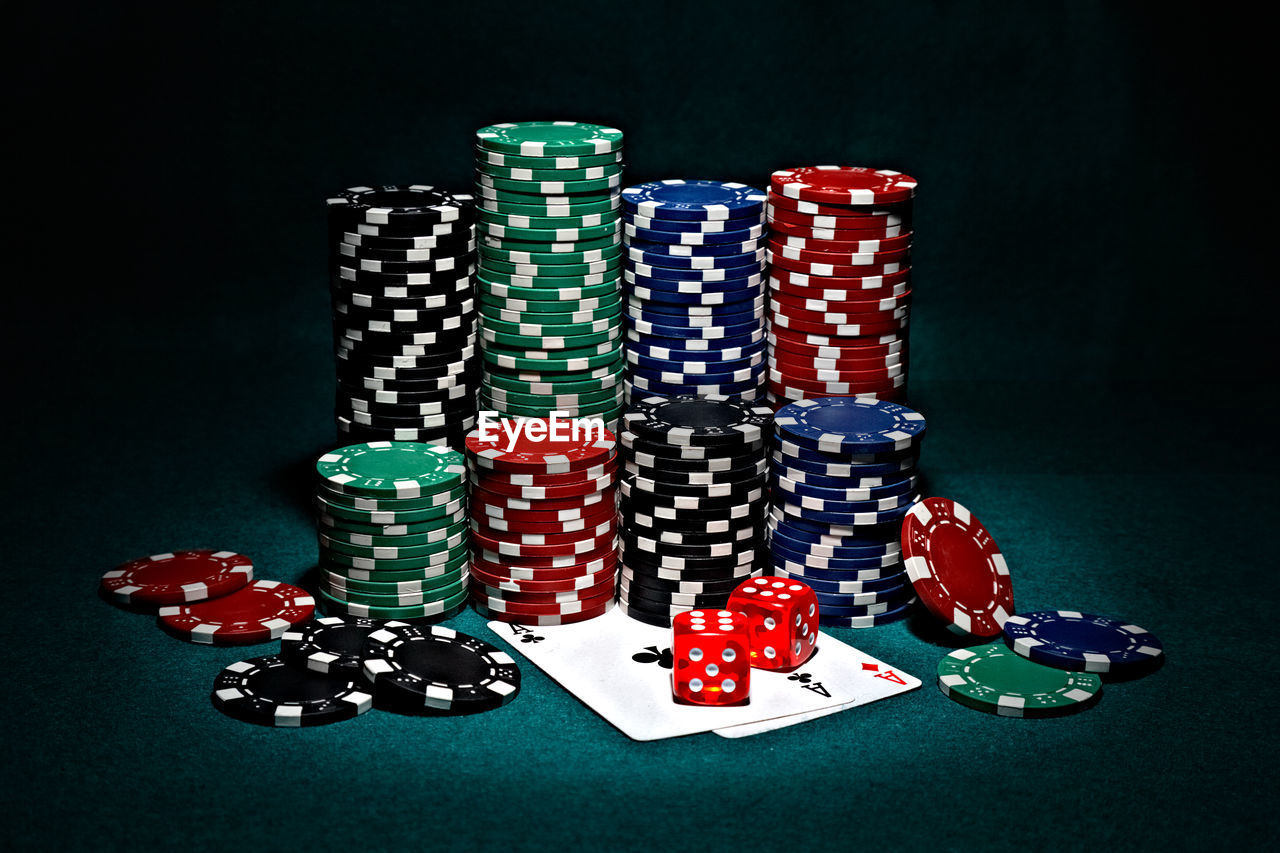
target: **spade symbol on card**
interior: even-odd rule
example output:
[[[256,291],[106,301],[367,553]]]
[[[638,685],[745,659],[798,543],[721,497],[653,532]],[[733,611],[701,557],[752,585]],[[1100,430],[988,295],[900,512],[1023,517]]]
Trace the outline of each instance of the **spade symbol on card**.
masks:
[[[668,669],[673,669],[673,658],[671,648],[661,649],[655,646],[650,646],[632,656],[633,661],[644,664],[657,663],[661,668]]]

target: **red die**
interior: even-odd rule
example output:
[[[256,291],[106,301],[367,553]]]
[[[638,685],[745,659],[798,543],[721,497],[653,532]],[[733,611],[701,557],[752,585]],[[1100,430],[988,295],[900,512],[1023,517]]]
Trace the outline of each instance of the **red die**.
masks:
[[[677,614],[672,621],[673,631],[673,693],[676,701],[687,704],[723,706],[749,704],[750,662],[747,619],[740,613],[733,613],[726,610],[693,610]]]
[[[745,580],[730,596],[726,608],[745,614],[748,620],[751,666],[769,670],[788,670],[797,667],[807,660],[816,648],[818,625],[818,600],[810,587],[798,581],[774,577],[758,577]]]

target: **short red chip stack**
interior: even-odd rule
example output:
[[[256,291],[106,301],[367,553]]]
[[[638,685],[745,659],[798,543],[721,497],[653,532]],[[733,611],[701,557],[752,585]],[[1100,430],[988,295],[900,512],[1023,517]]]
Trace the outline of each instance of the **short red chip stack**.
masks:
[[[859,167],[813,166],[775,171],[768,196],[770,281],[769,387],[775,407],[795,400],[839,396],[869,396],[892,401],[905,400],[907,373],[907,326],[911,298],[910,271],[911,217],[916,180],[900,173]]]
[[[486,421],[466,438],[471,490],[472,548],[471,597],[476,610],[487,618],[530,625],[557,625],[584,621],[604,614],[613,606],[617,573],[617,442],[612,433],[589,420],[527,418],[519,421],[487,421],[495,426],[485,434]]]

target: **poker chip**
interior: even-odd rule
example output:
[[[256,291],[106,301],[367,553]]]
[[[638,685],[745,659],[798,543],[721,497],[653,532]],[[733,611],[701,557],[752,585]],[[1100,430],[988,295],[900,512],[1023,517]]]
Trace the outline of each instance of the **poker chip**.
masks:
[[[786,198],[822,203],[860,206],[901,203],[914,198],[916,183],[915,178],[889,170],[875,170],[863,167],[811,166],[775,171],[771,177],[771,190]]]
[[[940,661],[937,668],[939,688],[946,696],[967,707],[1001,716],[1030,718],[1060,716],[1081,711],[1091,707],[1101,696],[1102,682],[1097,674],[1082,672],[1071,672],[1039,664],[1020,656],[1002,642],[953,650]]]
[[[519,693],[521,680],[520,670],[512,658],[504,652],[478,639],[439,625],[427,626],[387,624],[369,634],[361,656],[362,672],[372,687],[375,705],[392,710],[433,714],[468,714],[497,708],[512,702]]]
[[[312,617],[315,607],[315,600],[302,589],[276,581],[258,580],[220,597],[189,604],[162,607],[158,613],[158,623],[169,633],[191,642],[209,645],[238,645],[258,643],[278,638],[290,626],[306,621]]]
[[[254,567],[248,558],[231,551],[189,550],[154,555],[130,561],[104,574],[101,579],[100,589],[114,603],[127,606],[160,606],[218,598],[243,587],[253,580]]]
[[[979,637],[999,636],[1004,624],[1014,611],[1011,577],[1008,567],[993,538],[979,520],[960,504],[945,498],[932,497],[915,504],[906,515],[901,528],[901,542],[906,568],[912,583],[928,610],[954,632]]]
[[[335,363],[338,382],[334,418],[339,435],[347,442],[405,440],[459,448],[461,439],[457,426],[474,417],[479,358],[475,347],[476,307],[472,277],[476,255],[475,213],[471,196],[452,194],[424,185],[351,188],[328,200],[331,233],[337,235],[330,254],[331,301],[335,331]],[[376,389],[384,394],[373,398],[360,389]]]
[[[1062,670],[1097,673],[1105,677],[1124,678],[1149,672],[1163,661],[1163,645],[1155,635],[1136,625],[1112,618],[1074,611],[1037,611],[1008,617],[1002,628],[1004,642],[1018,655],[1040,664]]]
[[[336,492],[380,498],[415,498],[457,487],[465,468],[461,454],[442,448],[418,443],[381,441],[352,445],[321,456],[316,463],[316,471],[326,487]]]
[[[498,621],[512,622],[532,626],[550,626],[574,624],[590,620],[604,615],[616,604],[611,598],[603,604],[584,610],[561,614],[514,614],[493,610],[478,602],[474,603],[476,612],[486,618]]]
[[[236,720],[274,727],[297,727],[322,725],[350,719],[365,713],[372,707],[373,699],[361,681],[347,672],[328,672],[293,666],[281,655],[267,655],[233,663],[221,671],[215,680],[211,698],[214,706]]]
[[[368,635],[383,623],[366,618],[324,617],[286,631],[281,637],[281,657],[306,669],[321,673],[339,674],[354,679],[360,678],[360,654]]]

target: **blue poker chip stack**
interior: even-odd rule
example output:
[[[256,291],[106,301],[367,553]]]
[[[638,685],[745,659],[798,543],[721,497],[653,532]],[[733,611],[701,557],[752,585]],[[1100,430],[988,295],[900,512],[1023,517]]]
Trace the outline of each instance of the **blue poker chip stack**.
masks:
[[[926,425],[924,417],[905,406],[869,398],[831,397],[792,402],[776,411],[772,467],[773,505],[768,523],[772,564],[775,575],[799,579],[814,589],[818,597],[820,625],[865,628],[907,617],[917,600],[902,560],[899,533],[904,515],[919,498],[915,473]]]
[[[753,402],[764,397],[767,375],[764,332],[765,201],[767,193],[743,184],[701,180],[667,180],[630,187],[622,191],[625,245],[627,398],[689,395],[731,397]]]

